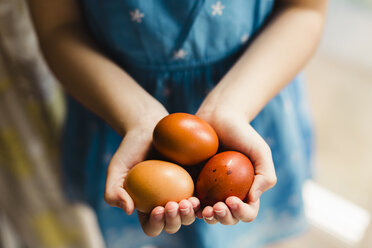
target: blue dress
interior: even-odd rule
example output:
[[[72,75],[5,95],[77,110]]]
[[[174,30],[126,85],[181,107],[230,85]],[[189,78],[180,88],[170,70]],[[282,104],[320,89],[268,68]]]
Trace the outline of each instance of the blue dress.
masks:
[[[106,243],[109,248],[124,247],[222,247],[257,247],[302,231],[306,226],[301,191],[303,182],[311,174],[310,159],[312,144],[311,128],[304,89],[301,76],[296,76],[292,82],[267,104],[251,124],[258,131],[271,147],[278,179],[277,185],[262,195],[261,206],[257,219],[252,223],[240,223],[234,226],[208,225],[202,220],[198,220],[190,226],[184,227],[176,234],[171,235],[164,233],[155,238],[148,238],[142,231],[136,215],[128,216],[120,209],[108,206],[103,200],[106,169],[111,158],[122,139],[103,121],[72,99],[68,98],[68,111],[63,146],[63,161],[64,181],[66,192],[70,199],[83,200],[94,208]],[[92,36],[107,55],[127,72],[146,90],[162,103],[171,112],[184,112],[195,113],[205,96],[219,81],[249,45],[253,37],[260,31],[271,15],[274,4],[274,0],[237,0],[231,1],[199,0],[80,0],[81,8]]]

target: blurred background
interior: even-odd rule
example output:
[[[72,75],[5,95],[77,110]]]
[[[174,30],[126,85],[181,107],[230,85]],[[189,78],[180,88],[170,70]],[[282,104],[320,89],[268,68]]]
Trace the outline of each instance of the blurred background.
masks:
[[[372,164],[371,160],[372,138],[372,0],[330,0],[329,12],[324,34],[317,52],[305,69],[305,73],[316,133],[315,177],[304,186],[305,209],[310,225],[309,230],[301,236],[289,239],[269,247],[275,248],[290,247],[372,247],[372,227],[371,223],[372,207]],[[66,203],[59,186],[58,171],[59,166],[58,157],[59,134],[65,110],[61,90],[42,59],[39,52],[24,0],[0,0],[0,248],[41,247],[103,247],[103,243],[96,225],[94,214],[84,205]]]
[[[370,222],[372,211],[372,162],[371,158],[372,150],[372,6],[372,0],[330,0],[328,15],[323,37],[318,50],[305,69],[305,73],[316,133],[316,152],[314,162],[316,169],[314,181],[305,186],[304,195],[307,215],[311,224],[310,231],[298,238],[294,239],[272,247],[358,247],[362,248],[372,247],[372,226]]]

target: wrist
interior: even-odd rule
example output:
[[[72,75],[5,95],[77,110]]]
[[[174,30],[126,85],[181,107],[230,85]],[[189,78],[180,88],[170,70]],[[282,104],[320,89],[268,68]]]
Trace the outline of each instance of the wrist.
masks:
[[[152,132],[157,123],[164,117],[168,114],[167,110],[158,102],[154,100],[154,103],[148,105],[135,108],[132,109],[130,114],[124,115],[122,124],[121,128],[122,132],[122,135],[133,130],[142,130],[145,132],[150,131]]]
[[[213,103],[207,102],[209,103],[203,103],[196,114],[198,116],[209,123],[213,126],[218,125],[221,123],[225,123],[227,121],[231,121],[235,120],[242,119],[247,122],[248,122],[248,120],[246,114],[243,110],[243,109],[238,107],[234,107],[230,105],[222,103]]]
[[[197,113],[201,117],[207,121],[219,119],[224,118],[229,118],[233,116],[239,116],[244,118],[250,121],[249,116],[249,109],[245,105],[244,101],[240,101],[237,97],[227,95],[225,90],[217,91],[217,88],[216,91],[212,91],[206,98],[201,105]]]

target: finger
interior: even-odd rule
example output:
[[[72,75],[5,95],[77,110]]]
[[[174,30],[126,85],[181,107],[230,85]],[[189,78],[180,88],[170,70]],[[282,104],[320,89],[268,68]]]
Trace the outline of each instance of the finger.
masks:
[[[271,176],[256,174],[252,185],[248,195],[248,202],[251,203],[255,202],[259,199],[263,192],[267,191],[268,190],[273,187],[276,183],[276,178],[275,176]]]
[[[142,138],[138,138],[138,136],[133,133],[129,132],[124,138],[119,147],[115,153],[107,169],[106,181],[104,199],[109,205],[121,208],[128,214],[132,214],[134,210],[134,205],[133,201],[127,192],[123,188],[125,178],[130,168],[137,163],[143,159],[149,146],[151,143],[151,136],[148,137],[144,134]]]
[[[263,192],[271,188],[275,185],[277,180],[274,165],[270,148],[264,140],[255,130],[255,129],[244,120],[238,120],[228,126],[229,132],[222,130],[218,134],[222,143],[228,148],[240,151],[248,156],[251,160],[254,166],[255,174],[256,177],[249,193],[249,201],[252,202],[256,201]]]
[[[124,188],[124,179],[126,176],[128,170],[126,166],[119,162],[115,154],[109,165],[107,171],[105,189],[104,198],[107,203],[112,206],[121,208],[129,215],[133,213],[134,209],[134,202]]]
[[[254,131],[258,138],[258,143],[255,148],[253,152],[257,155],[253,161],[255,164],[255,178],[250,191],[250,196],[253,192],[253,194],[250,199],[253,202],[257,201],[261,194],[271,188],[276,184],[277,180],[274,164],[273,162],[271,150],[269,146],[258,133]]]
[[[237,220],[245,222],[252,222],[257,216],[259,208],[259,200],[250,204],[248,204],[240,200],[239,198],[232,196],[233,197],[229,197],[225,200],[226,204],[229,208],[232,214]]]
[[[202,216],[205,222],[209,224],[215,224],[219,222],[214,218],[214,212],[212,207],[210,206],[208,206],[204,208],[202,212]]]
[[[107,188],[106,186],[104,197],[105,201],[111,206],[117,207],[122,209],[129,215],[133,214],[134,208],[134,203],[132,199],[126,191],[121,187],[111,188]]]
[[[187,200],[182,200],[179,204],[179,208],[181,220],[182,225],[189,225],[193,223],[195,219],[195,214],[191,203]]]
[[[234,225],[239,222],[238,221],[232,214],[226,204],[222,202],[218,202],[213,206],[214,216],[221,224],[226,225]]]
[[[249,156],[254,166],[255,173],[255,177],[253,183],[249,192],[248,197],[249,202],[254,202],[258,200],[262,193],[273,187],[276,183],[277,179],[276,176],[275,169],[270,148],[261,136],[256,132],[252,126],[248,125],[245,129],[244,139],[240,139],[242,143],[241,145],[242,149],[241,151]]]
[[[270,148],[262,138],[257,134],[259,137],[258,141],[255,147],[252,152],[256,155],[251,157],[253,163],[255,168],[255,175],[254,180],[248,195],[248,202],[252,203],[257,201],[260,197],[262,193],[270,189],[276,184],[277,180],[274,164],[273,162]]]
[[[194,197],[190,197],[188,200],[192,205],[192,207],[195,213],[196,212],[200,209],[200,202],[198,198]]]
[[[193,207],[194,212],[196,217],[200,219],[202,219],[203,218],[202,213],[202,211],[199,199],[195,197],[190,197],[188,200],[190,201]]]
[[[164,208],[159,206],[153,209],[150,215],[140,212],[138,212],[138,216],[141,224],[141,226],[145,234],[151,237],[154,237],[159,235],[163,229],[165,224],[164,212],[165,212]]]
[[[165,224],[164,231],[171,234],[175,233],[180,229],[181,225],[181,218],[179,212],[179,205],[175,202],[168,202],[165,207]]]

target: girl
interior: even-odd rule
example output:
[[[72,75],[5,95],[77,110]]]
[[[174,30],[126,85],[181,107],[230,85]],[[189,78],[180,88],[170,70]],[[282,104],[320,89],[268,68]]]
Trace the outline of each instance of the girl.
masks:
[[[64,138],[64,174],[66,191],[71,199],[85,199],[96,211],[101,229],[108,247],[139,247],[147,245],[166,247],[249,247],[258,246],[302,230],[304,226],[301,195],[301,185],[309,173],[309,161],[311,146],[311,135],[301,80],[296,75],[314,52],[323,28],[326,4],[325,0],[241,0],[230,1],[202,0],[198,1],[122,0],[28,0],[42,50],[50,66],[72,98],[68,98],[68,112]],[[199,210],[199,200],[193,196],[178,203],[170,202],[164,207],[157,207],[148,215],[138,212],[139,222],[133,215],[134,203],[122,186],[130,167],[144,159],[151,143],[151,134],[156,123],[170,112],[194,112],[213,126],[224,146],[244,153],[250,157],[255,167],[255,180],[245,202],[234,197]],[[103,199],[109,204],[123,209],[128,215],[108,206]],[[196,215],[203,218],[192,225]],[[151,239],[141,232],[140,226],[148,236],[159,236]],[[275,185],[278,176],[278,183],[275,188],[260,196]],[[261,203],[261,209],[256,221],[246,225],[256,218]],[[174,235],[160,234],[163,230]],[[179,230],[182,225],[190,225]],[[218,223],[224,225],[208,225]]]

